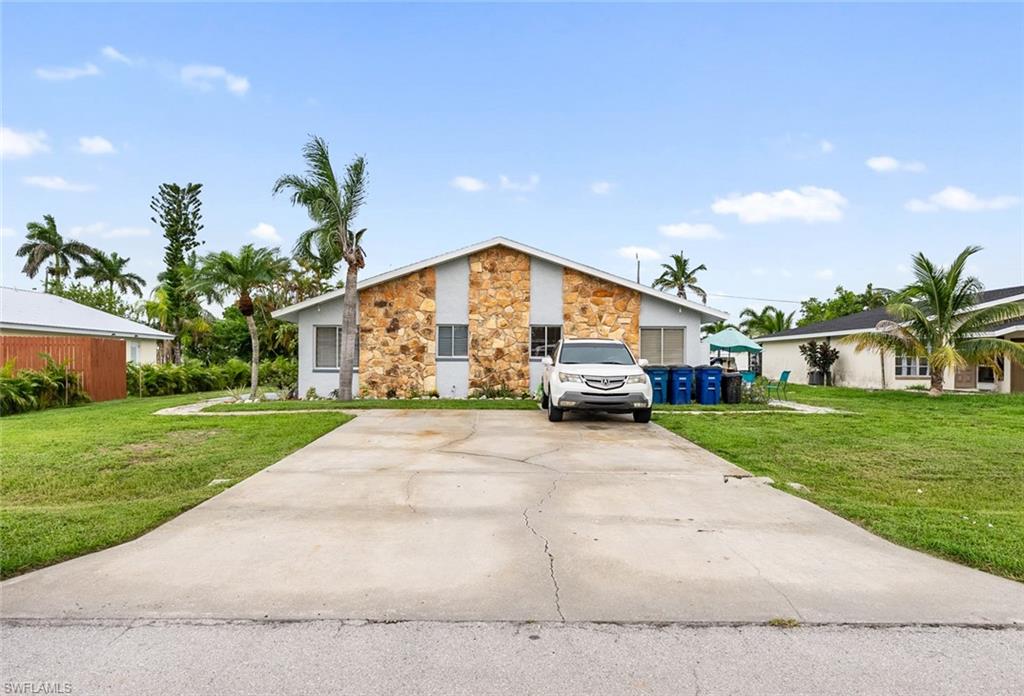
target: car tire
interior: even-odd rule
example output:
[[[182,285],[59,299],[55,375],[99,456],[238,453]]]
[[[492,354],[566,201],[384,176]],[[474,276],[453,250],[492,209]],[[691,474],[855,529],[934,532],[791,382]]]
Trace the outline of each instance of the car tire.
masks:
[[[564,410],[555,406],[551,403],[549,398],[548,411],[548,420],[551,422],[560,422],[563,420]]]
[[[651,420],[652,412],[651,407],[646,409],[638,409],[633,411],[633,417],[635,422],[640,423],[647,423]]]
[[[549,397],[547,393],[542,388],[541,407],[546,411],[549,407]]]

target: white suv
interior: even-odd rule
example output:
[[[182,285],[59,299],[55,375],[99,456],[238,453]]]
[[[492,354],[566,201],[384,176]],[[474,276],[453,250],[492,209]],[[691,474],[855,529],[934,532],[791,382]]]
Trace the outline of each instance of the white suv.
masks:
[[[606,339],[566,339],[557,344],[553,355],[542,358],[545,368],[542,383],[542,405],[547,411],[549,420],[553,422],[561,421],[565,410],[572,409],[621,413],[632,413],[636,422],[645,423],[650,421],[653,395],[651,384],[643,368],[647,364],[646,360],[636,360],[627,346],[622,341]]]

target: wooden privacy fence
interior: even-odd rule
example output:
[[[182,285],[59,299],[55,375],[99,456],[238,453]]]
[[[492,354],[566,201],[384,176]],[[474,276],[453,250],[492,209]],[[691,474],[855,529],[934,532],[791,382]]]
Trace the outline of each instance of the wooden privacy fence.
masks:
[[[126,398],[126,348],[124,339],[81,336],[34,336],[0,336],[0,364],[5,364],[13,358],[15,362],[15,370],[28,369],[39,370],[46,366],[43,354],[47,354],[59,363],[65,363],[82,376],[83,387],[93,401],[102,401]]]

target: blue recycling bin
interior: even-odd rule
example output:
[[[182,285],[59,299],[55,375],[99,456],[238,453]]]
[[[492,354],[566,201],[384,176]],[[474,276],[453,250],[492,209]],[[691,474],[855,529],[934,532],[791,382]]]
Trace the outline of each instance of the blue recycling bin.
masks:
[[[687,404],[691,402],[691,390],[694,376],[694,372],[691,366],[685,365],[671,368],[669,379],[669,400],[671,404]]]
[[[720,403],[721,399],[721,379],[722,371],[721,367],[714,366],[701,366],[696,369],[696,379],[699,403],[706,405],[716,405]]]
[[[663,404],[668,402],[669,380],[669,368],[657,366],[652,367],[648,366],[645,370],[651,382],[653,394],[653,403],[658,404]]]

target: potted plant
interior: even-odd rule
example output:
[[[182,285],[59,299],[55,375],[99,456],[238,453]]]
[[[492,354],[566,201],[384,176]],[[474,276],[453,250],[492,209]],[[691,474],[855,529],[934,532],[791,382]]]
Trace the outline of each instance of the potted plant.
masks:
[[[831,386],[833,382],[831,372],[832,365],[839,359],[839,351],[826,342],[811,341],[798,347],[808,366],[808,385],[827,385]]]

